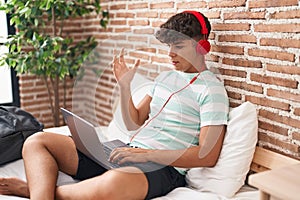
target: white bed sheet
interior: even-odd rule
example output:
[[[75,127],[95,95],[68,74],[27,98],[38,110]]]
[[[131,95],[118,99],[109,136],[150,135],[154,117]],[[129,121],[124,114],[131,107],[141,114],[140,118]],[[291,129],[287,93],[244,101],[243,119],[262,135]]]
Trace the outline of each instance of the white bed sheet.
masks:
[[[235,196],[229,199],[223,196],[211,193],[201,192],[185,187],[178,188],[174,190],[165,196],[153,199],[156,200],[197,200],[201,199],[206,200],[259,200],[259,193],[257,190],[245,185],[241,189]],[[18,160],[5,165],[0,166],[0,177],[18,177],[22,179],[22,180],[26,180],[23,162],[22,158]],[[61,172],[59,172],[58,180],[57,185],[62,185],[75,183],[78,182],[71,177]],[[54,128],[48,129],[45,131],[52,132],[67,135],[69,135],[69,131],[68,128],[64,126],[65,127]],[[28,200],[27,198],[23,198],[11,196],[0,195],[0,200]],[[100,127],[99,130],[105,132],[107,127]],[[102,137],[102,139],[108,139],[103,137]]]

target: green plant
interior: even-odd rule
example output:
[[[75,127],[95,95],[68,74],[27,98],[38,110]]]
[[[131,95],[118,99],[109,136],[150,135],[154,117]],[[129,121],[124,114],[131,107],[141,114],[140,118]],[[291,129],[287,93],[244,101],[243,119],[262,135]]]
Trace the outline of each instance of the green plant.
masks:
[[[9,52],[0,58],[0,66],[7,65],[14,68],[20,74],[25,73],[37,75],[43,78],[46,84],[53,117],[54,125],[59,126],[59,108],[60,104],[59,91],[59,83],[63,82],[64,87],[64,96],[63,100],[65,106],[66,96],[66,76],[75,77],[80,71],[80,67],[92,51],[98,45],[93,36],[88,37],[84,40],[74,42],[74,39],[65,32],[65,24],[68,20],[82,17],[89,14],[95,13],[102,16],[99,21],[99,25],[105,28],[109,18],[108,12],[101,9],[100,0],[8,0],[6,3],[0,6],[0,10],[4,10],[11,15],[10,23],[16,27],[17,33],[9,37],[6,43]]]

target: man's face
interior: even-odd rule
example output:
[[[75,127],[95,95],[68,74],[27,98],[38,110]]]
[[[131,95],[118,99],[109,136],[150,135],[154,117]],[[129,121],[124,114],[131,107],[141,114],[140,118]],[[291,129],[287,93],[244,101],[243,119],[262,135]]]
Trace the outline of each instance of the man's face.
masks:
[[[196,68],[198,62],[199,56],[196,52],[196,41],[192,39],[188,39],[184,40],[179,40],[171,44],[169,44],[169,52],[168,54],[172,63],[176,70],[191,73],[198,72]]]

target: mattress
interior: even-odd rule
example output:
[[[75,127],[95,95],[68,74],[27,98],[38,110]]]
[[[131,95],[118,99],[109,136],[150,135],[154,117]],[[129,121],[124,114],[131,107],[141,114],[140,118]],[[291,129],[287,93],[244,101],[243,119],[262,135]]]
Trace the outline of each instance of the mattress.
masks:
[[[197,200],[201,199],[214,200],[259,200],[259,191],[249,186],[245,185],[231,198],[227,198],[223,196],[216,194],[206,192],[202,192],[186,187],[181,187],[174,190],[165,196],[153,199],[156,200]],[[0,166],[0,177],[17,177],[21,179],[26,181],[25,173],[24,168],[23,161],[24,160],[20,159],[13,162]],[[59,172],[57,184],[58,185],[72,184],[78,182],[68,175],[63,173],[64,172]],[[69,135],[69,131],[67,127],[63,125],[63,127],[47,129],[46,132],[52,132],[60,134]],[[0,200],[29,200],[26,198],[12,196],[0,195]],[[105,132],[107,127],[98,127],[99,132]],[[108,139],[103,137],[100,139]],[[98,135],[103,135],[102,133]]]

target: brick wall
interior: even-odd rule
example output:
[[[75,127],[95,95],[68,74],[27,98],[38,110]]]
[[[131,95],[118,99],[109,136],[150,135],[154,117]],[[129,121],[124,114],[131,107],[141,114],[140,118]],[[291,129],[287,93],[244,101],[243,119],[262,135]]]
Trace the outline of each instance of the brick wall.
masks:
[[[188,9],[195,9],[204,13],[210,20],[212,24],[212,32],[209,38],[213,49],[207,57],[207,64],[209,68],[220,74],[225,83],[230,99],[231,107],[235,107],[246,101],[250,101],[256,105],[259,117],[259,145],[282,153],[300,159],[300,75],[300,0],[210,0],[202,1],[198,0],[174,1],[165,0],[157,1],[140,0],[136,1],[108,1],[102,1],[103,9],[109,9],[111,18],[107,30],[103,30],[97,25],[98,16],[93,16],[83,19],[78,19],[69,24],[68,29],[70,33],[79,38],[92,34],[96,36],[99,42],[98,50],[98,65],[86,64],[86,75],[71,93],[75,94],[73,101],[69,100],[69,105],[73,104],[73,109],[79,108],[88,119],[102,125],[107,125],[113,116],[111,111],[116,99],[117,88],[109,64],[112,58],[113,50],[125,47],[127,63],[133,64],[135,59],[140,58],[142,62],[139,72],[152,79],[160,72],[169,69],[167,49],[156,41],[152,35],[160,24],[173,14]],[[49,126],[51,126],[51,120],[49,116],[49,107],[45,99],[45,90],[42,83],[30,76],[21,76],[21,106],[32,112]],[[103,70],[99,77],[93,72],[95,68]]]

